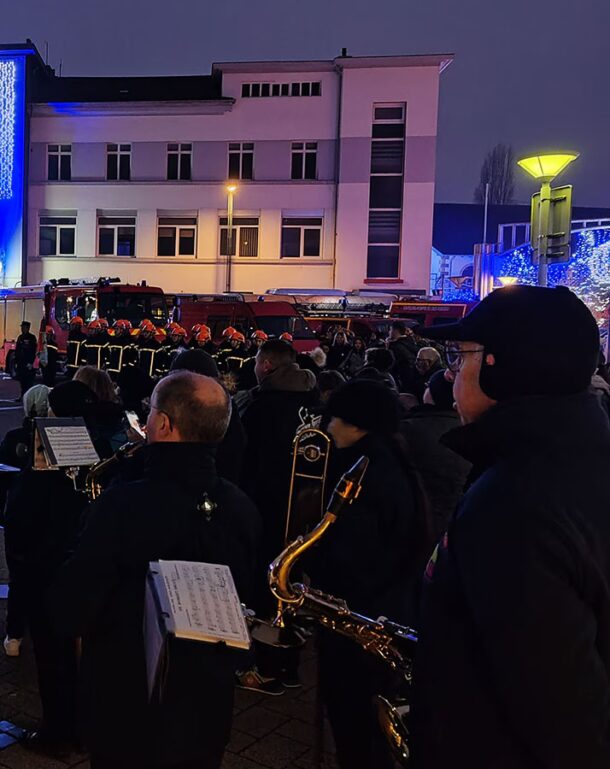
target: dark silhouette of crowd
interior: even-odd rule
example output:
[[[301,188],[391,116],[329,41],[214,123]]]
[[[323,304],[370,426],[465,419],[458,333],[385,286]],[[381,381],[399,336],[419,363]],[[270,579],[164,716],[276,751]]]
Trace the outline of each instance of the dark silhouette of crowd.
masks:
[[[250,651],[238,653],[224,645],[189,642],[175,647],[164,673],[164,698],[149,697],[143,627],[145,582],[149,563],[161,559],[227,564],[231,569],[240,598],[257,615],[253,626],[273,620],[278,606],[267,585],[267,566],[285,547],[296,435],[322,429],[332,441],[321,507],[343,474],[363,455],[369,459],[361,493],[299,565],[299,579],[347,602],[350,610],[371,618],[385,617],[418,631],[410,722],[415,764],[419,769],[608,767],[610,760],[610,530],[605,470],[610,459],[610,383],[596,323],[587,308],[569,290],[513,287],[495,291],[458,323],[426,329],[395,319],[387,339],[355,336],[341,323],[312,350],[298,353],[288,332],[279,339],[228,327],[217,345],[205,325],[186,331],[174,323],[161,343],[154,323],[143,323],[136,338],[122,320],[112,330],[73,323],[65,375],[61,375],[53,331],[46,330],[40,366],[44,384],[34,384],[36,347],[24,326],[17,363],[23,391],[24,425],[6,434],[0,445],[0,461],[16,469],[1,486],[10,588],[4,652],[16,658],[27,632],[34,648],[44,718],[38,729],[25,735],[25,746],[59,757],[74,744],[89,750],[92,769],[219,769],[230,734],[235,687],[274,697],[300,685],[299,668],[301,643],[313,634],[319,662],[319,688],[342,769],[390,769],[394,764],[372,706],[375,695],[393,696],[402,677],[360,645],[298,616],[291,619],[300,644],[271,646],[254,633]],[[129,442],[139,446],[102,476],[102,494],[92,501],[86,468],[39,467],[49,458],[41,439],[46,417],[83,423],[100,460],[112,459]],[[125,724],[108,739],[108,723]]]

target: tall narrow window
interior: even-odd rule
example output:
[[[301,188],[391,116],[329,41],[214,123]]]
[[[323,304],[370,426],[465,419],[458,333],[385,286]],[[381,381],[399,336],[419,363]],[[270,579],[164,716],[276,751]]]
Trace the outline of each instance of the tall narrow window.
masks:
[[[167,179],[172,180],[191,181],[192,157],[192,143],[176,143],[174,144],[168,144],[167,167]]]
[[[107,144],[107,180],[115,180],[128,181],[131,177],[131,144]]]
[[[178,256],[195,256],[196,250],[196,227],[197,221],[195,217],[159,217],[157,234],[158,236],[157,255],[169,257]]]
[[[71,158],[72,146],[69,144],[48,144],[47,168],[48,172],[47,177],[49,181],[71,181]]]
[[[281,258],[319,257],[321,253],[321,241],[322,219],[313,217],[283,217],[282,222],[281,245]]]
[[[395,278],[399,276],[400,264],[401,228],[403,201],[405,133],[405,104],[375,105],[372,132],[369,203],[367,269],[367,278]]]
[[[75,243],[76,217],[52,216],[41,216],[39,222],[39,256],[73,256],[75,253]]]
[[[228,179],[253,180],[254,147],[254,143],[229,143],[229,156]]]
[[[237,254],[241,257],[258,257],[258,233],[259,221],[258,217],[235,217],[233,220],[231,243],[231,257]],[[228,252],[228,222],[227,217],[220,217],[220,256],[227,256]]]
[[[127,256],[131,257],[135,256],[135,217],[98,217],[98,255],[103,256]]]
[[[291,154],[291,178],[296,180],[303,179],[315,180],[317,175],[317,142],[293,142]]]

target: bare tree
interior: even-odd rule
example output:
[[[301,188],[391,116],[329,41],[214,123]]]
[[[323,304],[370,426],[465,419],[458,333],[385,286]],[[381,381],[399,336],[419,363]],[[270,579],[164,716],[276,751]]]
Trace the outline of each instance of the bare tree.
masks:
[[[514,164],[514,158],[512,146],[499,143],[487,153],[481,168],[480,181],[474,193],[474,201],[480,204],[484,203],[486,183],[489,183],[489,205],[495,205],[509,204],[513,201],[514,185],[514,178],[513,174]]]

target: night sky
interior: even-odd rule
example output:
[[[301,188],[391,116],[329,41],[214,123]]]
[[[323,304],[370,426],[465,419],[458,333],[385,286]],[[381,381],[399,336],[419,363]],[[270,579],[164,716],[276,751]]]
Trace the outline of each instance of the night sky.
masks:
[[[457,59],[442,77],[437,176],[438,202],[471,202],[484,153],[499,141],[512,144],[516,154],[553,146],[581,151],[581,157],[560,180],[575,185],[574,204],[610,206],[610,2],[606,0],[352,0],[230,0],[212,3],[199,0],[24,0],[3,0],[0,33],[1,42],[19,42],[30,36],[44,56],[45,40],[50,46],[49,64],[57,68],[62,57],[64,75],[208,74],[212,62],[257,59],[334,58],[345,45],[352,55],[435,53],[455,53]],[[534,189],[517,168],[517,202],[525,201]]]

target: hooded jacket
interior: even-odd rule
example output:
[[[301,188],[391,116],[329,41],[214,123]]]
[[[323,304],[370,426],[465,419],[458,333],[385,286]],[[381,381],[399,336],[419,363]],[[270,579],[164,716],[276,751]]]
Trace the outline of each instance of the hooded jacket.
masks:
[[[423,593],[422,616],[414,677],[415,686],[411,725],[416,769],[434,769],[449,766],[461,769],[606,769],[610,764],[610,489],[607,481],[610,464],[610,426],[594,395],[585,393],[567,396],[522,398],[495,406],[478,421],[446,435],[444,441],[473,463],[478,476],[467,492],[427,568]]]

